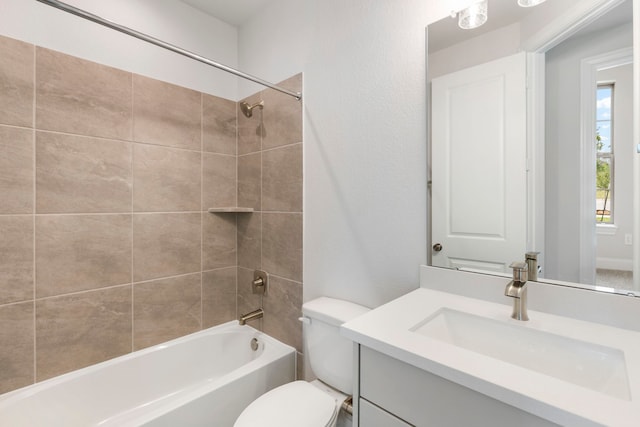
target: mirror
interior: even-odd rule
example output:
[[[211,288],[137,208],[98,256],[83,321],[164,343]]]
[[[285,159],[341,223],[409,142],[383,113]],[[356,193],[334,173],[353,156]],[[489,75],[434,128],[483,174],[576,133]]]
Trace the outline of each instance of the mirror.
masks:
[[[539,281],[640,296],[640,274],[633,274],[633,198],[633,175],[635,146],[633,142],[632,0],[593,1],[579,0],[549,0],[535,7],[519,7],[516,0],[488,0],[488,22],[472,31],[459,29],[457,20],[448,17],[427,27],[428,40],[429,136],[430,265],[487,273],[510,274],[509,263],[524,260],[525,252],[538,251]]]

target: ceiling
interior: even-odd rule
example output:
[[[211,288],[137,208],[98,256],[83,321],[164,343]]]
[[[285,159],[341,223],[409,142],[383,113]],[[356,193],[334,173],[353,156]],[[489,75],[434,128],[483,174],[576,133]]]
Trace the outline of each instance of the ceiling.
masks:
[[[587,34],[627,24],[631,24],[633,13],[633,1],[627,0],[625,2],[608,12],[604,15],[580,30],[573,37],[581,37]]]
[[[268,0],[180,0],[183,2],[207,14],[217,18],[236,27],[241,25],[267,4]]]

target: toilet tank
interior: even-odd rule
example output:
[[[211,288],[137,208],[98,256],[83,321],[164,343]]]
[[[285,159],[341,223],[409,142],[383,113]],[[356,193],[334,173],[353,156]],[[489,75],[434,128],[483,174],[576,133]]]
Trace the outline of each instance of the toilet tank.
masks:
[[[340,325],[368,311],[368,308],[347,301],[325,297],[321,297],[303,304],[302,313],[305,318],[304,327],[305,349],[311,369],[316,377],[323,382],[349,395],[353,394],[353,342],[340,335]]]

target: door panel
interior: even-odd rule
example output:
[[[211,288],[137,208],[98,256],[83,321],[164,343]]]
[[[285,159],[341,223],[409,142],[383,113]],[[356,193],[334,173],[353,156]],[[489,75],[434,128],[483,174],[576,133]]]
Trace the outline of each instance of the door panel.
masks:
[[[526,249],[526,207],[526,58],[524,52],[515,55],[436,78],[432,82],[432,228],[433,243],[441,243],[442,251],[432,253],[432,265],[453,268],[479,268],[505,272],[511,262],[524,256]]]

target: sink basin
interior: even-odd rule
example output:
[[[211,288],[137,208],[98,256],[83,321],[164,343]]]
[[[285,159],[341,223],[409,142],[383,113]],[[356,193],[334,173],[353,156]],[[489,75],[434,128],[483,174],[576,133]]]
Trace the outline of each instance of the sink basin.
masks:
[[[441,308],[428,318],[411,328],[413,332],[468,350],[546,375],[620,399],[631,400],[624,352],[618,349],[578,340],[508,322],[491,319],[447,308]]]

